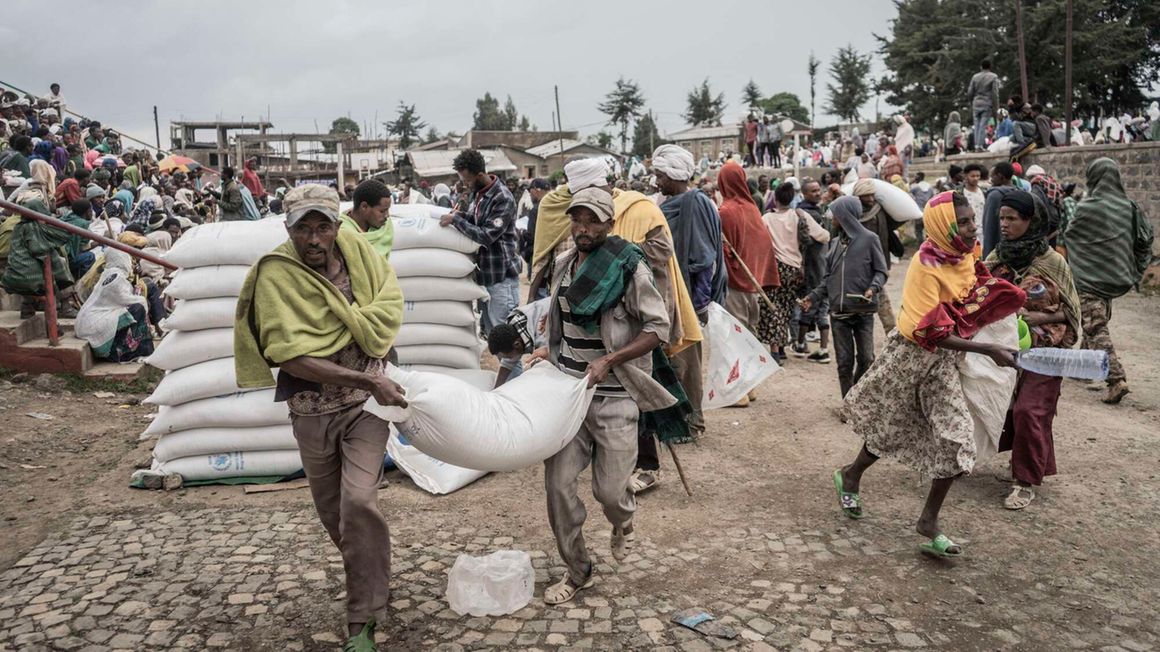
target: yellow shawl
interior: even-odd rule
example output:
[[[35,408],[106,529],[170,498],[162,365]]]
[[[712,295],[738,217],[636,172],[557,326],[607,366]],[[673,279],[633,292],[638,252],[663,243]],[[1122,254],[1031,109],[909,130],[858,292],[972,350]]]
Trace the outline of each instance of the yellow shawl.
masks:
[[[611,234],[637,244],[643,243],[649,232],[660,226],[671,242],[672,236],[665,216],[656,204],[640,192],[615,190],[613,194],[614,210],[614,224]],[[675,318],[677,322],[672,331],[677,337],[669,345],[665,353],[671,356],[702,340],[703,336],[691,299],[674,255],[670,255],[667,270],[672,296],[671,304],[675,306]]]
[[[964,300],[976,284],[975,263],[981,253],[978,241],[970,251],[959,234],[953,201],[953,193],[948,191],[934,196],[923,210],[923,220],[926,239],[912,258],[904,282],[902,307],[898,314],[897,327],[901,335],[914,342],[914,331],[925,315],[943,303],[951,303]]]
[[[269,368],[299,356],[328,357],[355,341],[369,357],[382,358],[387,355],[402,322],[403,296],[394,271],[382,256],[359,234],[339,229],[335,243],[345,260],[355,301],[352,305],[333,284],[303,263],[289,240],[261,258],[251,269],[239,296],[236,313],[234,345],[237,382],[240,389],[272,386],[275,382]]]
[[[544,196],[540,202],[537,212],[535,237],[533,247],[532,269],[534,275],[547,263],[554,249],[571,235],[570,219],[566,212],[571,203],[571,193],[566,184],[561,186]]]

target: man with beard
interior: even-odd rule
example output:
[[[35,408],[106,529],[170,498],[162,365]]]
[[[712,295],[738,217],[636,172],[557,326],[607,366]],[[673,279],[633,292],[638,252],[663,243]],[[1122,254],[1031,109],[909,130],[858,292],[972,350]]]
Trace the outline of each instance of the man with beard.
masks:
[[[634,542],[633,516],[636,501],[628,486],[637,453],[637,432],[640,413],[664,409],[677,403],[664,386],[652,379],[652,352],[669,338],[670,325],[664,300],[654,285],[653,273],[641,248],[611,234],[615,209],[611,195],[594,186],[576,192],[568,209],[575,248],[562,255],[553,278],[547,321],[548,346],[535,354],[567,373],[586,377],[596,392],[578,433],[564,449],[544,462],[549,522],[567,570],[561,580],[545,589],[543,600],[552,605],[564,603],[595,583],[594,570],[581,530],[587,514],[578,493],[578,476],[591,462],[593,493],[613,527],[610,546],[614,559],[624,559]]]
[[[485,287],[489,295],[486,308],[483,312],[483,333],[485,337],[495,325],[504,323],[508,315],[519,303],[519,276],[522,266],[518,250],[518,238],[516,230],[516,203],[508,187],[495,176],[486,172],[485,160],[481,153],[473,149],[464,149],[454,160],[452,166],[461,181],[473,194],[467,212],[453,211],[442,217],[439,223],[444,227],[452,226],[479,245],[476,282]]]

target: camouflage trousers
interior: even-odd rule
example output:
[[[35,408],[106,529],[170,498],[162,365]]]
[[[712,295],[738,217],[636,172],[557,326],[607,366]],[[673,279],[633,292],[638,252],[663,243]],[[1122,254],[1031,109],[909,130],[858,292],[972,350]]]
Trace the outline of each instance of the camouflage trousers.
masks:
[[[1124,369],[1116,354],[1108,326],[1112,313],[1112,300],[1103,298],[1091,294],[1079,293],[1083,335],[1083,348],[1106,351],[1109,359],[1109,374],[1106,382],[1111,385],[1119,381],[1126,380]]]

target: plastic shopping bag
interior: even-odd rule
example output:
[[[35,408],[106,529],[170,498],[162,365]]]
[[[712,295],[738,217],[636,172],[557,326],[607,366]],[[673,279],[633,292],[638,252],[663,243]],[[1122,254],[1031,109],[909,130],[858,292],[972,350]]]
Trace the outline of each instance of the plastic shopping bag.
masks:
[[[702,401],[702,409],[713,409],[731,406],[780,368],[761,343],[739,322],[717,303],[711,303],[708,310],[708,321],[704,331],[709,349],[707,368],[707,380]]]

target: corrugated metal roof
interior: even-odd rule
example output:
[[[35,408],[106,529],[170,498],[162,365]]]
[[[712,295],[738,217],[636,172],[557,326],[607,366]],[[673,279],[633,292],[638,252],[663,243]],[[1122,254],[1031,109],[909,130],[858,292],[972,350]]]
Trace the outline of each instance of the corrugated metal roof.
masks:
[[[693,127],[671,133],[666,138],[673,141],[721,138],[725,138],[738,136],[742,133],[739,125],[725,125],[723,126],[703,126]]]
[[[571,139],[565,139],[563,140],[553,140],[543,144],[523,150],[527,153],[541,158],[545,158],[559,154],[563,151],[565,152],[584,144],[582,141]]]
[[[432,177],[455,175],[452,163],[461,150],[431,150],[429,151],[411,151],[406,154],[414,169],[414,174],[419,177]],[[498,150],[480,150],[485,160],[487,171],[491,173],[502,172],[512,172],[518,169],[503,152]]]

